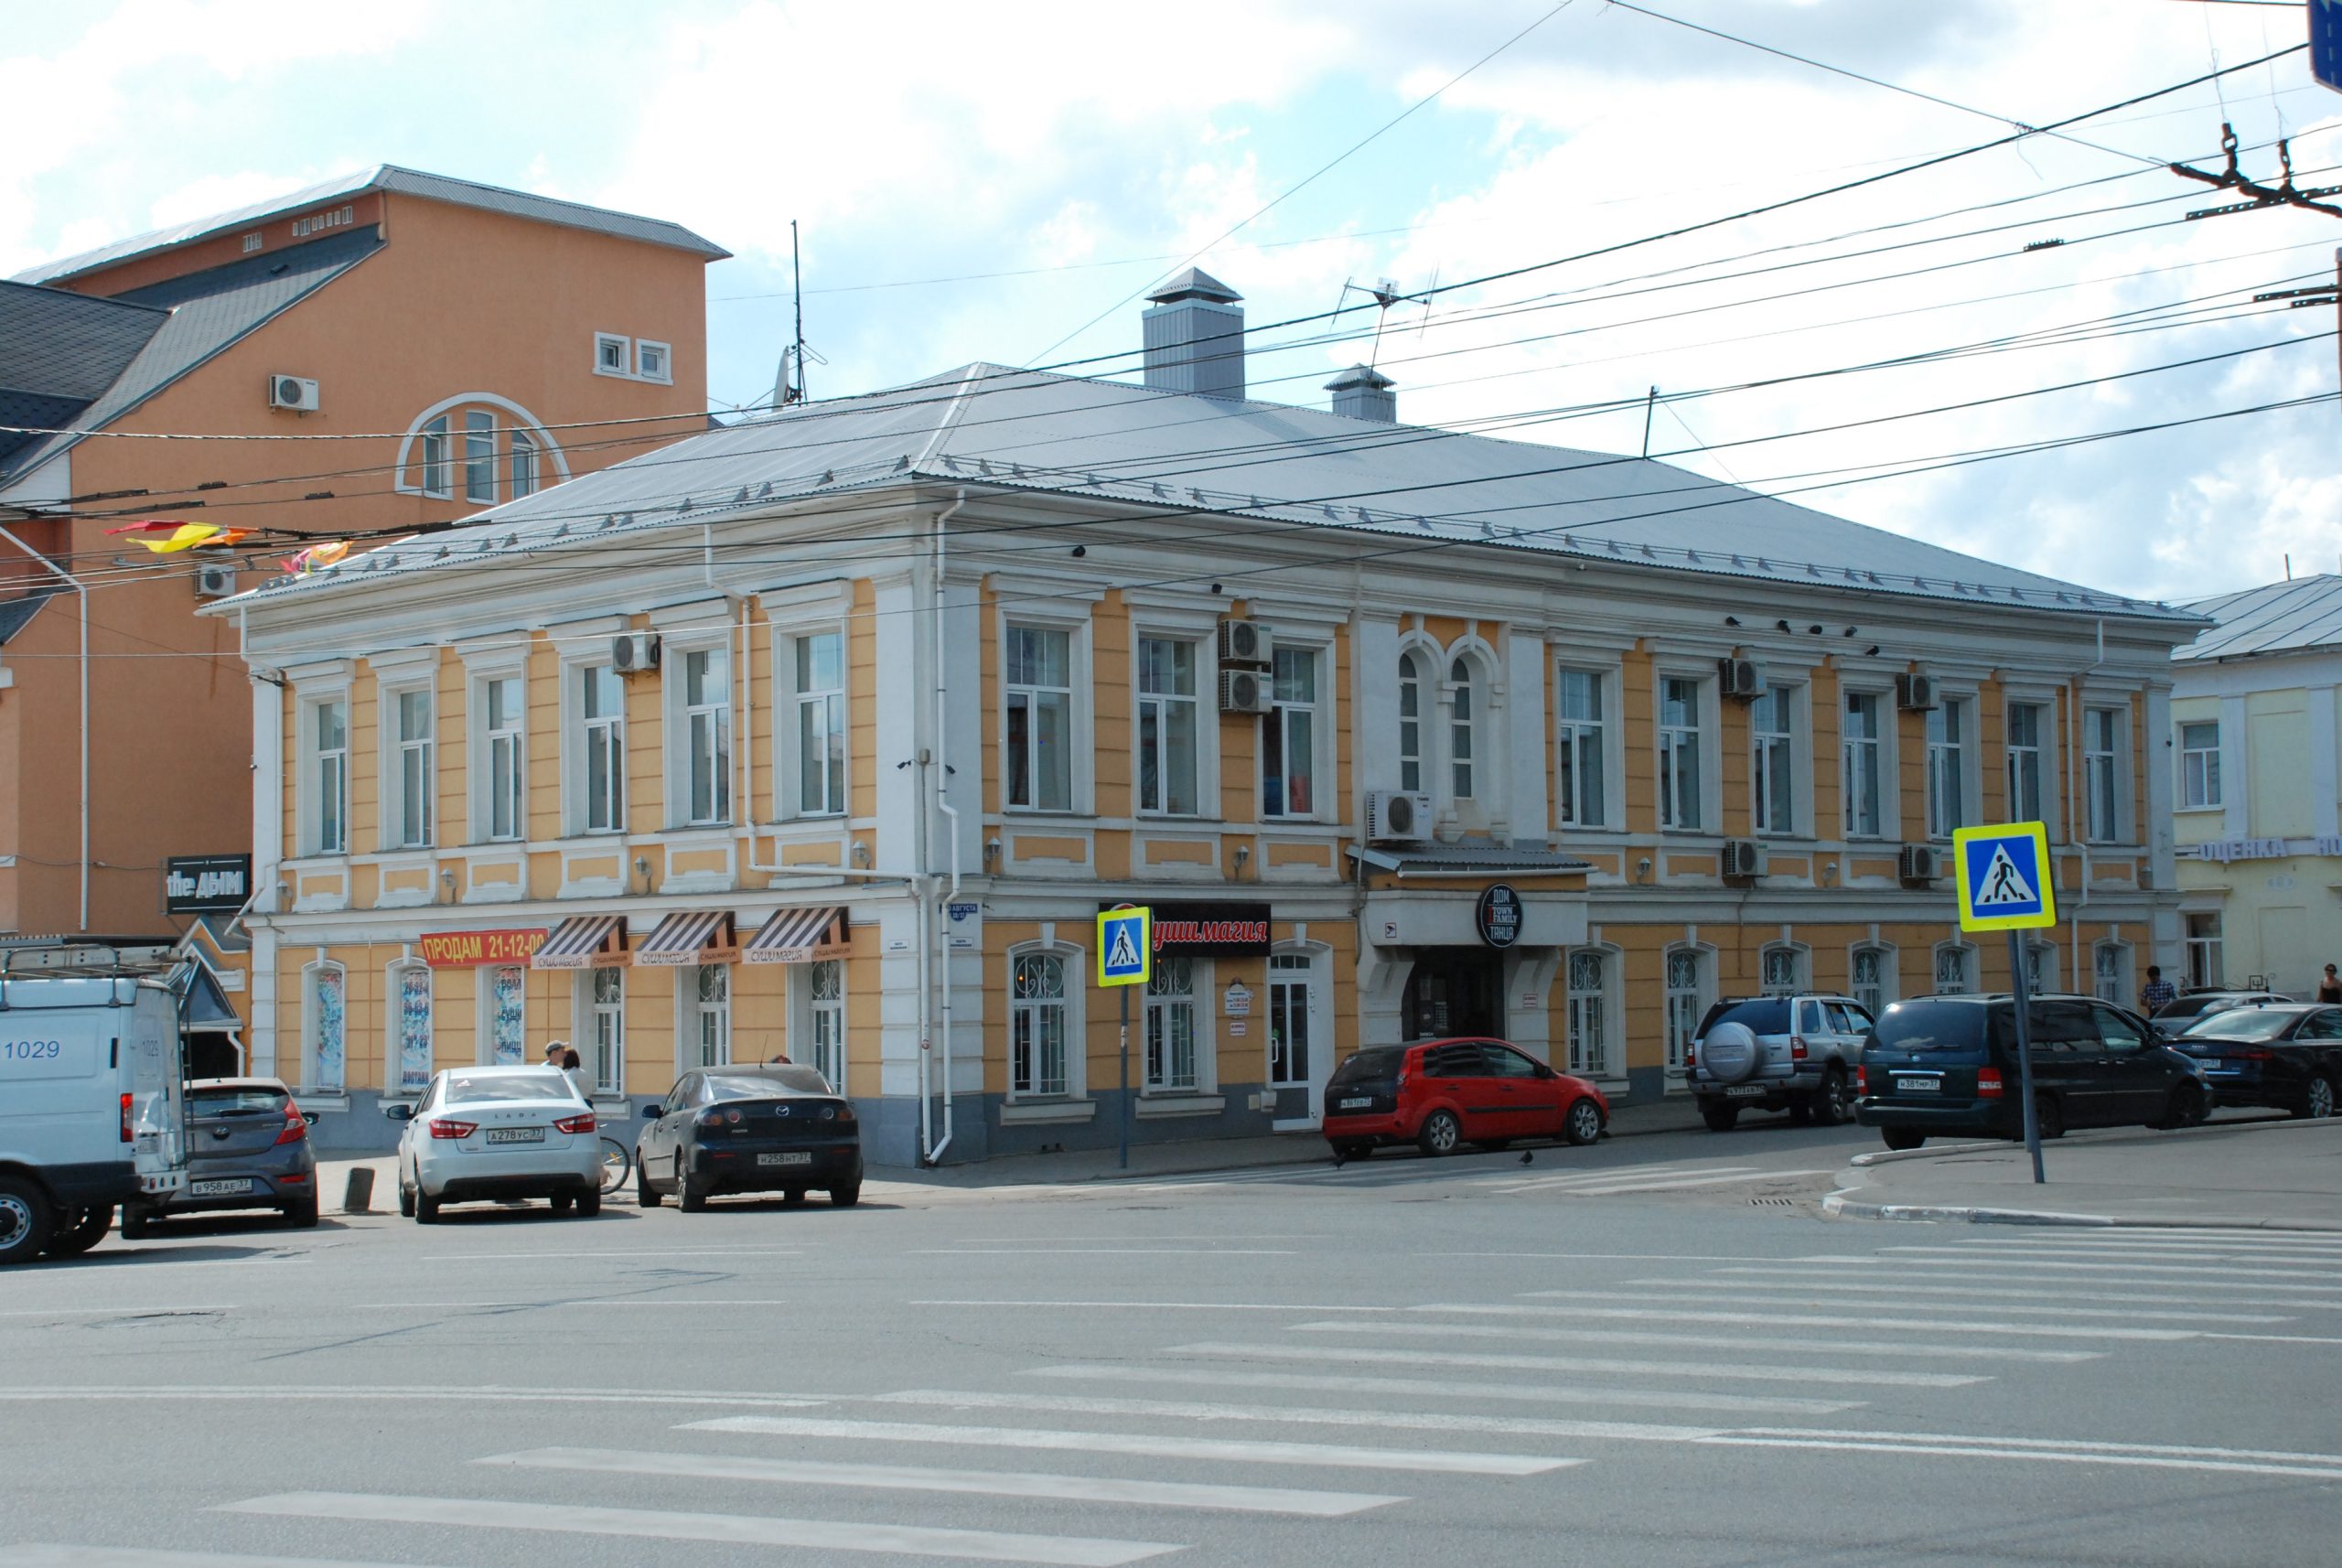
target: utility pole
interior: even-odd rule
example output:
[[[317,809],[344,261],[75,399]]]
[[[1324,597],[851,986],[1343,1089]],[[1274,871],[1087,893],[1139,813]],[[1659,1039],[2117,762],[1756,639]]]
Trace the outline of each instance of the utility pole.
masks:
[[[795,381],[790,401],[803,402],[807,397],[802,311],[801,268],[799,246],[798,220],[791,219],[792,286],[794,300],[794,347],[793,355]]]
[[[1641,454],[1643,457],[1648,458],[1657,394],[1660,389],[1655,384],[1649,388],[1646,407],[1646,418]]]

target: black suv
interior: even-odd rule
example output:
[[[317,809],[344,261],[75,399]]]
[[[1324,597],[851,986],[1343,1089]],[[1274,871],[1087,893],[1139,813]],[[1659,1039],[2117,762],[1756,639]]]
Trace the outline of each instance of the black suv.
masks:
[[[1878,1019],[1862,1048],[1859,1123],[1878,1128],[1890,1149],[1917,1149],[1931,1135],[2022,1137],[2021,1077],[2015,1052],[2014,997],[2000,995],[1937,995],[1891,1004]],[[2040,1136],[2053,1139],[2068,1128],[2128,1125],[2182,1127],[2203,1122],[2214,1101],[2203,1067],[2135,1015],[2090,997],[2054,995],[2032,999],[2027,1016]]]

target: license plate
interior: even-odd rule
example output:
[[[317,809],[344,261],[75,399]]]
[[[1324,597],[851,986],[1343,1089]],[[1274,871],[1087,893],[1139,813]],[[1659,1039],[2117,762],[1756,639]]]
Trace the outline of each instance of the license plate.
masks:
[[[1725,1089],[1726,1098],[1750,1098],[1760,1097],[1767,1091],[1763,1086],[1735,1086]]]
[[[1898,1091],[1916,1093],[1934,1093],[1941,1091],[1942,1080],[1940,1075],[1897,1075],[1893,1079]]]
[[[1370,1108],[1372,1101],[1370,1098],[1352,1098],[1340,1101],[1338,1105],[1338,1110],[1359,1110]]]
[[[211,1197],[247,1194],[253,1188],[250,1178],[232,1179],[199,1180],[191,1183],[189,1187],[190,1197]]]
[[[761,1166],[780,1166],[807,1165],[813,1162],[811,1152],[761,1153],[757,1157],[757,1164]]]
[[[485,1142],[490,1144],[540,1144],[545,1142],[546,1131],[543,1126],[514,1128],[491,1128],[485,1133]]]

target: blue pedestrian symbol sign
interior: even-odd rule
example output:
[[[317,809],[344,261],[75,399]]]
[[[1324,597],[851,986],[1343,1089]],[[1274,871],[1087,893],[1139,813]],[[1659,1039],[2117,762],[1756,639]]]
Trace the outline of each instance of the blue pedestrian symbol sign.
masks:
[[[2342,91],[2342,0],[2310,0],[2307,9],[2311,68],[2314,80],[2330,88]]]
[[[1102,987],[1147,983],[1151,977],[1151,910],[1142,908],[1130,908],[1101,912],[1097,918],[1098,984]]]
[[[1960,900],[1960,925],[1966,931],[2006,930],[2051,927],[2057,923],[2051,864],[2045,824],[2031,822],[1961,829],[1955,832],[1953,852]]]

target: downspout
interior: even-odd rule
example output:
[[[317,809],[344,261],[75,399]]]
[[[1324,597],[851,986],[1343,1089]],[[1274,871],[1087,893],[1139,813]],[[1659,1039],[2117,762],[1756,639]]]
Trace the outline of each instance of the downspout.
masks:
[[[2074,794],[2077,779],[2084,764],[2079,740],[2082,694],[2078,678],[2069,700],[2068,726],[2069,747],[2067,761],[2068,832],[2080,851],[2081,869],[2079,895],[2068,907],[2069,963],[2078,992],[2081,982],[2080,910],[2090,905],[2093,866],[2086,831],[2077,832],[2078,822],[2074,813]],[[2104,663],[2104,632],[2102,618],[2096,622],[2096,657],[2080,674],[2084,679]],[[2150,920],[2148,947],[2151,963],[2154,960],[2153,924]],[[2093,969],[2090,983],[2095,990],[2095,973]]]
[[[79,598],[79,655],[80,884],[79,929],[86,933],[90,928],[91,871],[90,677],[87,585],[54,564],[5,527],[0,527],[0,535],[72,587]]]
[[[945,578],[948,546],[947,522],[965,506],[965,488],[958,489],[953,503],[938,513],[935,524],[932,645],[936,670],[934,722],[937,765],[935,775],[936,803],[948,823],[949,901],[956,901],[962,889],[960,814],[949,797],[951,773],[948,741],[949,660],[944,644],[947,595]],[[923,1149],[922,1164],[931,1166],[938,1163],[953,1137],[952,1077],[952,981],[951,972],[951,922],[947,907],[939,929],[941,992],[939,1049],[941,1081],[941,1139]]]

